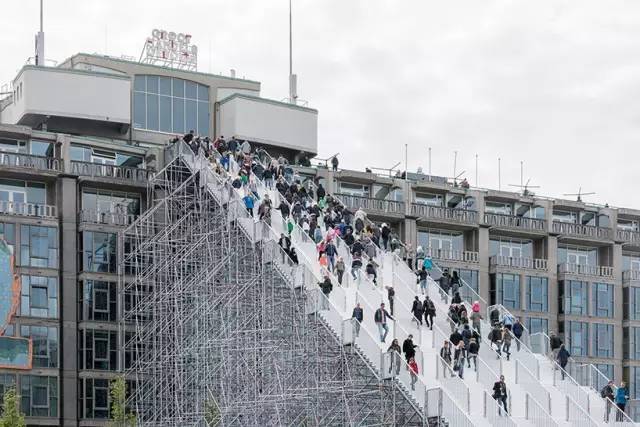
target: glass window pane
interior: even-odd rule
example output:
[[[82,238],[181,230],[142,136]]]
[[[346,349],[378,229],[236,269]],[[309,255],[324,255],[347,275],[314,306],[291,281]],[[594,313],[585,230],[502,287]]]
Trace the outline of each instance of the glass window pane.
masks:
[[[146,81],[147,79],[146,91],[149,93],[157,94],[158,92],[158,76],[147,76]]]
[[[197,87],[197,83],[189,81],[185,81],[185,89],[186,87],[185,93],[185,97],[189,99],[197,99],[198,95]]]
[[[159,115],[158,96],[154,94],[147,94],[147,129],[154,130],[159,130]]]
[[[173,96],[176,97],[184,97],[184,80],[173,78],[175,79],[172,79],[173,92]]]
[[[197,130],[197,105],[196,101],[186,100],[185,121],[185,126],[186,130]]]
[[[198,99],[204,101],[209,101],[209,88],[206,86],[202,85],[198,85]]]
[[[146,79],[144,75],[136,75],[134,78],[134,90],[137,91],[145,91],[146,89]]]
[[[185,133],[184,110],[184,99],[173,98],[173,133]],[[174,86],[174,94],[175,92],[175,84]]]
[[[163,95],[171,96],[171,78],[167,77],[159,77],[159,92],[162,96]]]
[[[160,96],[160,123],[159,130],[163,132],[172,132],[172,102],[170,97]]]
[[[206,136],[209,135],[209,102],[198,102],[198,117],[197,134]]]
[[[134,128],[142,129],[146,129],[146,94],[137,92],[134,95]]]

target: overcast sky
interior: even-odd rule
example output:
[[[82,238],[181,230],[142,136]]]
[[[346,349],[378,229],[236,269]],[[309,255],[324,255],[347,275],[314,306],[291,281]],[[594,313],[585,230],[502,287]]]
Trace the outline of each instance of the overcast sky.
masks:
[[[498,157],[502,158],[502,189],[520,182],[520,160],[525,162],[525,180],[530,177],[532,185],[540,185],[539,194],[557,196],[579,190],[598,192],[586,200],[620,206],[640,208],[638,163],[640,158],[640,2],[631,0],[441,1],[410,0],[294,0],[294,70],[299,76],[299,96],[319,111],[319,150],[321,158],[340,151],[341,166],[360,169],[366,166],[389,167],[404,160],[404,145],[408,143],[409,169],[427,168],[427,147],[433,148],[432,173],[452,176],[454,151],[458,152],[457,172],[464,171],[473,185],[475,179],[475,154],[479,156],[479,187],[498,187]],[[262,81],[262,96],[280,100],[288,95],[288,2],[284,0],[185,0],[176,1],[128,0],[45,0],[46,57],[60,61],[77,52],[138,56],[153,27],[190,33],[199,48],[199,71],[228,74],[235,67],[239,76]],[[10,82],[27,57],[33,56],[33,38],[38,26],[38,0],[2,1],[0,83]]]

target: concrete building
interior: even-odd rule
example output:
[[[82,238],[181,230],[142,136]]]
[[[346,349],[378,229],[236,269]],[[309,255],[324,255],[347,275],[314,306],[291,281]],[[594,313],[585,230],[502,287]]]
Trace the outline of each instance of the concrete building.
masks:
[[[118,256],[124,249],[116,234],[147,209],[147,180],[163,166],[162,148],[172,137],[192,130],[203,136],[237,136],[292,158],[303,156],[313,157],[317,152],[317,110],[261,98],[259,81],[166,68],[97,55],[77,54],[55,67],[24,66],[12,82],[10,91],[0,99],[0,233],[14,251],[16,272],[21,280],[20,304],[4,336],[31,338],[33,349],[31,367],[5,365],[0,370],[0,397],[7,386],[17,385],[28,425],[102,426],[109,414],[108,382],[132,361],[128,353],[120,360],[118,353],[129,329],[118,331]]]

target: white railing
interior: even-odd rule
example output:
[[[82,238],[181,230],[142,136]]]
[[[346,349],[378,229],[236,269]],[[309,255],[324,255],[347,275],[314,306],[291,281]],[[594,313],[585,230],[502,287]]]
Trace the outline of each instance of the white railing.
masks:
[[[572,223],[561,222],[559,221],[554,221],[552,226],[553,232],[564,235],[610,240],[613,238],[613,229],[606,227],[602,227]]]
[[[472,263],[479,263],[479,253],[472,251],[448,250],[435,248],[431,247],[427,247],[425,250],[425,255],[433,258],[434,259],[463,262]]]
[[[516,384],[522,384],[524,389],[531,393],[532,397],[543,406],[543,408],[546,412],[551,413],[551,395],[538,380],[519,360],[515,360],[515,380]]]
[[[522,323],[523,331],[521,338],[519,339],[513,336],[513,344],[516,345],[520,344],[521,351],[518,352],[518,358],[525,367],[538,379],[540,378],[540,367],[539,362],[529,347],[528,343],[529,341],[529,330]],[[511,313],[502,304],[498,304],[487,307],[487,319],[491,320],[491,311],[498,310],[498,320],[502,321],[506,316],[511,317],[514,321],[518,318]]]
[[[575,400],[570,396],[568,395],[565,397],[566,401],[566,421],[573,427],[598,427],[598,423],[584,410],[582,406],[575,402]]]
[[[635,281],[639,281],[640,279],[640,270],[626,270],[622,272],[623,282]]]
[[[138,217],[138,215],[102,211],[89,209],[82,209],[78,215],[78,221],[82,223],[103,224],[117,226],[127,226],[133,223]]]
[[[514,257],[498,255],[490,256],[490,266],[494,266],[511,268],[524,269],[537,270],[546,271],[548,267],[546,259],[542,259],[519,257]]]
[[[85,176],[103,178],[110,178],[122,180],[130,182],[141,183],[145,183],[154,176],[155,172],[151,170],[147,169],[125,166],[109,165],[80,161],[71,161],[71,174],[81,176]]]
[[[470,414],[470,390],[464,382],[445,360],[441,358],[439,353],[436,358],[436,364],[435,368],[436,372],[436,379],[438,379],[441,385],[453,396],[464,411]]]
[[[640,242],[640,232],[632,230],[616,229],[616,240],[626,243],[636,243]]]
[[[333,194],[341,199],[344,205],[350,209],[356,209],[361,208],[365,210],[369,210],[391,214],[400,214],[404,215],[405,211],[405,203],[398,201],[351,195],[340,193]]]
[[[498,402],[485,390],[483,390],[483,399],[484,415],[487,419],[492,427],[516,427],[516,424],[510,416],[509,413],[505,413],[504,407]]]
[[[558,274],[570,274],[592,276],[610,278],[614,278],[614,268],[608,266],[588,265],[580,264],[564,263],[558,265]]]
[[[531,423],[537,427],[559,427],[555,420],[551,417],[547,411],[545,411],[541,404],[534,399],[529,393],[526,393],[525,408],[525,419],[531,421]]]
[[[510,229],[525,230],[545,232],[546,230],[546,220],[542,219],[531,218],[516,216],[493,213],[484,213],[484,220],[485,224],[495,227],[510,228]]]
[[[56,206],[44,204],[7,201],[0,201],[0,214],[9,215],[23,216],[43,218],[54,219],[57,217],[57,210]]]
[[[15,167],[47,171],[62,172],[63,168],[63,163],[62,159],[36,155],[19,153],[0,152],[0,166]]]
[[[428,420],[437,417],[437,422],[434,426],[467,427],[473,427],[474,425],[468,414],[466,414],[442,388],[431,388],[426,391],[426,404],[425,410]],[[442,421],[443,417],[446,421]]]

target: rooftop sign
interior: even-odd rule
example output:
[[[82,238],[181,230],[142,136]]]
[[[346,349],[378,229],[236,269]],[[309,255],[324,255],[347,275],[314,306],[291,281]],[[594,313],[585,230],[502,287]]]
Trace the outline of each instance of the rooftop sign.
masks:
[[[182,33],[169,32],[165,30],[153,29],[151,37],[147,38],[140,62],[148,64],[164,66],[191,71],[197,71],[197,46],[191,44],[191,35]]]

